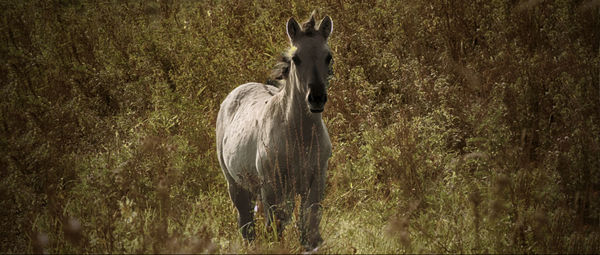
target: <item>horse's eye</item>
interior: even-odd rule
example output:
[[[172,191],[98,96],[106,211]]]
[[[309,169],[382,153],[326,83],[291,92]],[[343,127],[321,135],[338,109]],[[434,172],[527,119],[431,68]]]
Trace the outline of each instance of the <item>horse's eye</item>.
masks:
[[[293,62],[297,65],[299,65],[301,62],[300,58],[296,55],[295,54],[292,58]]]
[[[332,55],[330,54],[328,54],[325,60],[327,65],[331,64],[332,59]]]

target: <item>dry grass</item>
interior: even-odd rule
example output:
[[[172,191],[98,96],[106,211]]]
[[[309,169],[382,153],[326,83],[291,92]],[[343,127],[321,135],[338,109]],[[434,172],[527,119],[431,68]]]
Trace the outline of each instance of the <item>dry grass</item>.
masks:
[[[600,252],[600,44],[600,8],[596,1],[391,1],[321,1],[314,5],[299,0],[284,4],[274,1],[147,1],[103,2],[78,0],[32,1],[1,1],[0,52],[1,57],[0,99],[0,205],[2,209],[0,252],[105,253],[301,253],[296,228],[288,227],[280,240],[264,227],[264,219],[258,217],[256,241],[248,245],[241,238],[215,155],[214,124],[220,101],[237,85],[251,81],[265,81],[276,58],[287,45],[283,25],[288,17],[306,18],[314,8],[332,17],[335,25],[330,44],[334,52],[335,66],[325,118],[333,144],[321,230],[325,241],[319,253],[596,253]]]

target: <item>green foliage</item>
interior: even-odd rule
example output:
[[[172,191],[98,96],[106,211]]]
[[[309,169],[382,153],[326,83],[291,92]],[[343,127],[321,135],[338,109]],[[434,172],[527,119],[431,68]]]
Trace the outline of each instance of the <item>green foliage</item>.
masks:
[[[297,229],[288,226],[281,241],[264,227],[262,215],[257,215],[257,240],[250,245],[241,239],[215,152],[214,124],[221,100],[235,87],[249,81],[264,82],[275,60],[288,44],[283,27],[288,17],[306,18],[313,9],[332,17],[335,27],[330,42],[335,61],[325,118],[333,144],[321,230],[325,241],[319,251],[326,253],[549,253],[598,253],[600,249],[600,104],[600,8],[597,1],[345,1],[321,1],[315,5],[300,1],[140,1],[33,0],[0,2],[1,21],[0,138],[1,252],[109,253],[300,252]]]

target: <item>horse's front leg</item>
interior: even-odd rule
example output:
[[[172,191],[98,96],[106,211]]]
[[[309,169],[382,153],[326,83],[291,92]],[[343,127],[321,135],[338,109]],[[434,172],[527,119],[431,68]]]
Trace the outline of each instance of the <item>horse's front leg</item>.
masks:
[[[316,174],[309,186],[308,190],[302,196],[302,201],[300,210],[300,217],[299,226],[301,234],[300,241],[306,250],[311,250],[319,246],[323,240],[319,232],[319,228],[321,217],[321,211],[322,207],[321,202],[324,196],[325,182],[325,178],[324,174]]]
[[[285,222],[287,222],[287,215],[285,209],[286,209],[282,201],[283,196],[276,191],[277,188],[269,185],[261,187],[261,196],[263,203],[263,208],[266,221],[265,223],[268,230],[275,230],[279,239],[281,239]]]

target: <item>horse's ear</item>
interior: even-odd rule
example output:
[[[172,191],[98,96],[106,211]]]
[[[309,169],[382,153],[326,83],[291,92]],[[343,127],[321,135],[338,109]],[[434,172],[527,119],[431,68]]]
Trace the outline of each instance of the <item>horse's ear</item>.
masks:
[[[286,29],[287,34],[290,40],[290,42],[294,42],[295,40],[299,35],[301,31],[299,24],[295,20],[294,18],[290,18],[287,22]]]
[[[323,36],[323,37],[327,39],[330,35],[333,30],[333,23],[330,17],[329,16],[325,16],[321,22],[319,27],[319,31]]]

